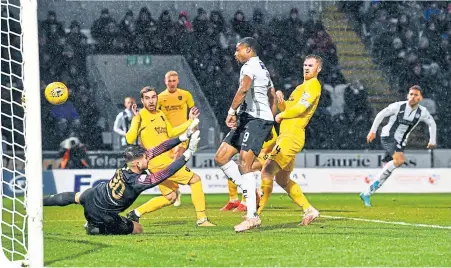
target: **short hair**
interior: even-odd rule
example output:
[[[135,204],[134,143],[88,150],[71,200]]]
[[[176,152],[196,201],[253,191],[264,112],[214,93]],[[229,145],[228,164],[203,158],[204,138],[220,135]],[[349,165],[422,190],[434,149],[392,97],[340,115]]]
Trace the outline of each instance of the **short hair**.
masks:
[[[166,79],[172,76],[177,76],[178,78],[178,73],[176,71],[172,70],[168,71],[165,75],[165,79]]]
[[[143,156],[146,152],[146,151],[142,146],[136,145],[128,145],[125,149],[123,155],[124,158],[126,163],[128,163],[137,159]]]
[[[140,92],[141,98],[143,98],[144,93],[150,92],[152,91],[156,93],[157,94],[158,94],[156,89],[154,87],[150,86],[144,86],[146,87],[142,88]]]
[[[133,100],[131,101],[136,101],[134,97],[128,96],[124,98],[124,101],[128,99]]]
[[[250,48],[258,55],[260,50],[259,44],[258,44],[257,40],[251,37],[245,37],[238,41],[239,44],[243,44]]]
[[[422,88],[418,85],[414,85],[410,87],[409,90],[409,91],[412,90],[418,90],[421,94],[422,95],[423,95],[423,91],[424,92]]]
[[[306,56],[305,59],[306,60],[310,58],[312,58],[316,59],[319,63],[320,67],[322,67],[322,63],[323,61],[322,57],[318,56],[320,55],[312,54],[310,54]]]

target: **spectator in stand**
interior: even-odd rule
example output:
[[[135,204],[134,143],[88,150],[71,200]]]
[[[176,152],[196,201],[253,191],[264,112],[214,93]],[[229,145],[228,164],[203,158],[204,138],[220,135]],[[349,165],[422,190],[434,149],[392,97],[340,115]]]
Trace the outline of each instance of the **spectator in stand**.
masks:
[[[368,107],[368,94],[364,87],[359,80],[355,79],[357,80],[352,81],[344,91],[344,98],[345,104],[344,113],[350,117],[355,118],[362,114],[366,114]]]
[[[136,36],[136,22],[134,18],[133,11],[129,10],[128,9],[125,16],[119,25],[119,30],[122,36],[126,38],[132,43],[134,40]]]
[[[43,21],[41,26],[42,30],[46,33],[48,39],[51,40],[57,40],[60,36],[65,36],[65,32],[62,23],[61,23],[57,21],[57,17],[55,11],[49,11],[47,17],[47,19]]]
[[[71,22],[70,27],[70,31],[67,35],[66,38],[67,43],[80,50],[85,49],[84,47],[87,43],[87,38],[85,34],[81,33],[81,30],[79,22],[75,20]]]
[[[77,137],[70,137],[70,138],[63,140],[60,145],[60,149],[57,155],[57,158],[62,158],[60,163],[59,168],[64,169],[81,169],[89,167],[87,160],[87,150],[85,146],[80,141]]]
[[[253,32],[251,24],[247,21],[246,21],[244,13],[240,10],[238,10],[231,21],[232,29],[242,37],[251,36]]]
[[[188,13],[185,11],[181,11],[179,15],[177,23],[177,27],[179,32],[192,32],[193,30],[193,26],[191,22],[189,21],[188,17]]]
[[[330,99],[331,104],[326,106],[331,115],[334,116],[344,113],[345,101],[345,92],[349,85],[347,84],[341,84],[336,82],[340,82],[336,79],[330,79],[329,83],[325,83],[323,87],[324,90],[329,93]]]
[[[94,39],[98,42],[98,51],[104,53],[108,53],[109,49],[112,44],[114,39],[119,33],[118,29],[116,25],[116,21],[110,16],[108,9],[102,9],[101,14],[99,19],[95,20],[93,25],[91,28],[91,34]]]
[[[194,33],[195,31],[196,35],[198,38],[204,35],[204,34],[207,30],[209,21],[208,20],[207,12],[202,8],[198,8],[197,11],[197,15],[194,20],[193,23]]]
[[[224,31],[225,23],[224,19],[220,11],[217,11],[215,10],[210,13],[210,18],[209,20],[214,30],[215,35],[217,35]]]
[[[157,25],[155,22],[151,21],[149,24],[149,27],[147,31],[147,36],[146,36],[148,43],[148,49],[147,49],[150,54],[160,54],[162,50],[163,46],[158,30]]]
[[[95,148],[99,149],[103,148],[102,143],[102,133],[105,129],[99,126],[99,122],[101,118],[100,113],[97,107],[95,102],[95,98],[92,94],[90,90],[83,84],[78,87],[78,91],[79,89],[78,99],[76,103],[75,102],[76,106],[80,112],[80,121],[82,122],[79,133],[79,138],[90,148]]]
[[[133,117],[132,106],[137,104],[133,97],[126,97],[124,100],[124,105],[125,109],[119,113],[118,113],[114,122],[114,126],[113,131],[121,137],[121,146],[127,146],[126,135],[126,134],[130,128],[131,122]]]
[[[138,18],[136,22],[136,31],[138,35],[147,37],[151,35],[153,35],[153,33],[150,29],[152,24],[155,25],[155,21],[152,17],[150,12],[147,7],[142,7],[138,16]]]
[[[73,104],[72,101],[68,100],[64,104],[58,105],[54,105],[51,110],[50,114],[56,124],[56,128],[57,132],[56,135],[60,140],[65,137],[66,137],[71,133],[78,133],[79,128],[81,123],[79,118],[79,114]]]
[[[292,8],[290,11],[289,18],[287,19],[286,20],[285,24],[287,28],[287,32],[294,33],[296,28],[302,27],[303,25],[303,23],[299,16],[299,13],[297,8]]]
[[[224,32],[219,33],[219,42],[220,46],[224,53],[225,54],[227,54],[232,55],[234,50],[235,50],[236,43],[241,39],[241,36],[233,31],[233,30],[230,26],[226,26],[224,30]]]

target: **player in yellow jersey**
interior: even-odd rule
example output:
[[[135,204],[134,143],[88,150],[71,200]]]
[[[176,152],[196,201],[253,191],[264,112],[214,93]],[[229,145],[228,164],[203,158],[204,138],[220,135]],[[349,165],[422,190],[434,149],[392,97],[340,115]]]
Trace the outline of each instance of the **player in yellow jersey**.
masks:
[[[258,214],[261,214],[272,192],[274,176],[276,181],[304,211],[304,216],[301,225],[309,225],[315,218],[319,217],[319,212],[309,204],[300,187],[294,181],[290,179],[290,175],[294,167],[296,154],[302,151],[305,141],[305,129],[309,121],[315,112],[318,105],[321,93],[321,85],[317,78],[322,66],[322,58],[316,55],[308,55],[305,59],[303,67],[304,82],[293,91],[287,101],[284,101],[282,92],[277,93],[278,99],[278,107],[282,112],[276,115],[275,119],[280,125],[279,136],[268,160],[266,161],[261,174],[263,195],[261,199]]]
[[[163,112],[157,109],[158,96],[154,87],[146,86],[141,91],[141,100],[145,108],[136,113],[136,105],[132,108],[134,115],[131,126],[126,135],[127,143],[132,144],[139,136],[143,146],[147,149],[151,148],[173,137],[180,135],[188,129],[192,130],[197,127],[199,113],[197,108],[191,109],[189,116],[190,119],[177,127],[173,128],[166,117]],[[185,166],[164,182],[158,185],[163,196],[156,197],[127,214],[128,218],[134,221],[139,221],[139,217],[146,213],[151,212],[174,203],[177,197],[177,184],[189,185],[192,193],[192,201],[196,211],[198,226],[216,226],[210,223],[206,215],[205,198],[200,179],[200,177]],[[148,164],[148,169],[152,172],[157,172],[167,167],[173,160],[169,151],[150,160]]]
[[[165,79],[166,89],[158,95],[158,100],[157,109],[161,110],[166,116],[168,120],[172,126],[176,127],[184,123],[188,120],[188,109],[194,108],[195,104],[193,98],[190,92],[186,90],[178,88],[179,80],[178,72],[170,70],[165,75]],[[179,145],[173,149],[173,158],[176,159],[185,152],[188,144],[189,143],[185,142]],[[177,190],[177,198],[173,205],[177,207],[181,205],[181,193]]]
[[[233,212],[243,212],[247,211],[246,200],[243,194],[241,201],[238,198],[238,187],[232,180],[228,180],[229,201],[224,207],[219,210],[222,211],[228,211],[233,209]],[[274,126],[270,135],[267,141],[265,141],[259,154],[252,164],[252,171],[260,171],[262,168],[265,162],[269,157],[272,150],[276,142],[277,137],[277,133]],[[259,196],[257,196],[257,202],[259,202]]]

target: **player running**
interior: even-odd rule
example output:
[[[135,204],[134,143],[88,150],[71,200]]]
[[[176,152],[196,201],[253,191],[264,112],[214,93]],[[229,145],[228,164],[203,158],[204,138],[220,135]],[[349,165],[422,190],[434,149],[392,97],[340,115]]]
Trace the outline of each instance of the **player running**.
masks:
[[[256,181],[252,172],[252,165],[256,157],[259,153],[274,124],[274,115],[277,108],[275,92],[270,76],[269,72],[258,56],[258,44],[256,40],[250,37],[246,37],[237,42],[235,56],[238,61],[243,64],[240,73],[240,85],[233,100],[227,116],[226,123],[231,130],[224,139],[215,156],[215,160],[227,177],[232,179],[235,184],[242,188],[243,194],[247,201],[247,216],[245,220],[234,228],[237,233],[251,229],[260,225],[261,221],[257,214],[256,193]],[[232,157],[239,152],[239,165],[232,160]]]
[[[189,114],[189,120],[177,127],[173,128],[162,111],[157,109],[158,97],[155,88],[147,86],[141,90],[141,100],[144,106],[138,114],[135,106],[133,110],[135,115],[132,121],[131,127],[126,136],[128,143],[133,143],[139,135],[144,148],[152,148],[158,144],[182,133],[188,129],[196,128],[199,122],[198,118],[199,114],[197,107],[192,108]],[[164,182],[158,186],[163,196],[155,197],[126,215],[131,219],[137,221],[143,214],[151,212],[174,203],[177,197],[178,184],[189,185],[192,193],[192,202],[195,208],[197,217],[197,225],[203,227],[216,226],[209,222],[206,213],[205,198],[200,177],[185,166]],[[156,158],[151,160],[148,167],[152,172],[164,169],[167,165],[173,161],[172,156],[169,151]]]
[[[179,81],[179,77],[177,71],[168,71],[165,75],[165,83],[167,88],[162,92],[158,96],[158,101],[157,108],[163,112],[172,126],[176,127],[184,123],[189,120],[188,114],[188,110],[194,107],[195,105],[193,98],[190,92],[186,90],[178,88]],[[185,151],[188,144],[186,143],[182,143],[172,150],[174,160],[179,157]],[[173,205],[177,207],[181,205],[181,193],[177,188],[177,198]]]
[[[294,167],[295,163],[296,154],[301,152],[305,143],[305,129],[310,119],[313,115],[318,105],[321,94],[321,85],[317,78],[322,66],[322,58],[316,55],[308,55],[305,59],[303,67],[304,82],[293,91],[287,101],[284,101],[282,92],[277,91],[278,107],[282,112],[276,115],[275,121],[280,124],[279,136],[268,160],[266,161],[261,174],[263,195],[261,199],[258,214],[261,214],[272,192],[274,176],[277,183],[289,194],[290,198],[304,210],[304,216],[301,225],[309,225],[315,218],[319,217],[319,212],[311,206],[301,190],[300,186],[290,179],[290,175]]]
[[[65,206],[71,204],[81,204],[84,208],[84,214],[87,221],[86,231],[88,235],[109,235],[132,234],[143,233],[143,226],[137,222],[118,215],[131,205],[143,191],[154,187],[173,175],[179,170],[183,168],[196,150],[199,140],[199,130],[191,135],[189,131],[179,137],[168,140],[153,148],[146,151],[143,147],[136,145],[129,145],[124,152],[124,156],[126,164],[121,168],[117,169],[113,177],[107,182],[103,182],[90,189],[83,192],[67,192],[44,197],[43,202],[43,206]],[[191,137],[188,150],[180,157],[164,169],[153,174],[147,170],[148,162],[183,142],[188,140]]]
[[[241,202],[238,198],[238,187],[232,180],[228,180],[229,200],[225,206],[220,209],[220,211],[228,211],[232,210],[234,212],[246,212],[247,210],[246,200],[242,194]],[[252,168],[253,172],[257,171],[261,171],[262,168],[265,162],[269,157],[272,150],[276,142],[277,137],[277,133],[274,127],[273,128],[270,135],[264,143],[261,150],[259,155],[254,161]],[[258,205],[259,199],[257,194],[257,203]]]
[[[407,101],[396,102],[391,104],[377,114],[367,138],[368,143],[372,142],[376,137],[376,133],[380,124],[385,117],[390,117],[388,123],[382,128],[381,137],[381,143],[386,152],[382,161],[384,165],[380,173],[376,176],[374,180],[367,190],[361,193],[360,196],[366,207],[371,207],[370,197],[386,181],[393,171],[404,163],[405,157],[403,152],[410,134],[415,127],[422,121],[429,125],[429,142],[426,148],[431,149],[436,147],[436,124],[433,118],[427,109],[419,104],[423,98],[423,92],[420,86],[414,85],[409,90]]]

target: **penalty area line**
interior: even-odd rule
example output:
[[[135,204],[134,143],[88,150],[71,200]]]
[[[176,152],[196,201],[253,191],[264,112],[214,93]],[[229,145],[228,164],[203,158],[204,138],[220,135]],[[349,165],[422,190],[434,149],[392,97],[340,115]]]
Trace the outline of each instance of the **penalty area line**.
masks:
[[[336,216],[322,215],[319,217],[333,219],[338,219],[349,220],[366,222],[379,223],[397,225],[409,226],[416,227],[432,228],[437,229],[446,229],[451,230],[451,226],[430,225],[426,224],[421,224],[402,222],[388,221],[359,218],[348,217]]]

